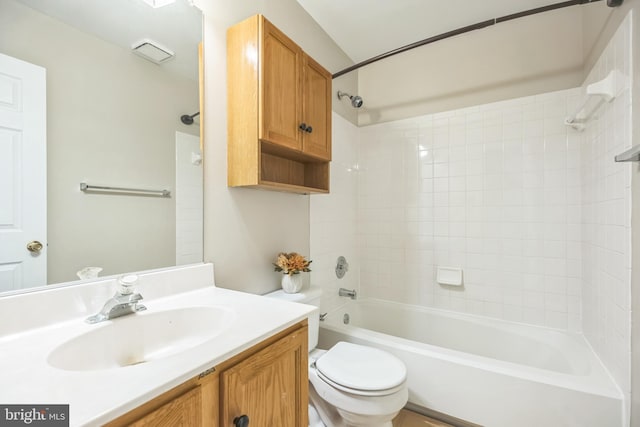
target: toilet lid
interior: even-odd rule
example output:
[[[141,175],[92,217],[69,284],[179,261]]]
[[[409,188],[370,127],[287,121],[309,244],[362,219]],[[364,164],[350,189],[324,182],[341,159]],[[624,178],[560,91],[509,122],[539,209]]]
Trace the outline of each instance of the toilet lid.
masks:
[[[344,342],[339,342],[319,358],[315,363],[317,371],[329,380],[334,383],[353,390],[374,391],[386,390],[398,387],[406,380],[406,368],[403,362],[394,356],[384,351],[375,348]]]

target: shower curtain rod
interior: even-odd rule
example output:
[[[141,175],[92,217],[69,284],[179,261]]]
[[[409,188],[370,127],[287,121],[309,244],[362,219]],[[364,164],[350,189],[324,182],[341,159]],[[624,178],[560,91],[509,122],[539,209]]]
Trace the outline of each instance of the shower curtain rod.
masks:
[[[524,11],[484,21],[447,32],[418,41],[376,56],[341,70],[332,75],[334,79],[362,67],[406,51],[435,42],[472,31],[480,29],[500,23],[557,9],[573,6],[597,2],[602,0],[570,0]],[[607,4],[611,7],[616,7],[620,5],[623,0],[607,0]]]

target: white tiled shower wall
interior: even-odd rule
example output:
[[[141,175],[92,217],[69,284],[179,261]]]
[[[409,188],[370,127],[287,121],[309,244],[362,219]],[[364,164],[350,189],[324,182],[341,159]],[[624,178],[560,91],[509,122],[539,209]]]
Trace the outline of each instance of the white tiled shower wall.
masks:
[[[572,89],[361,128],[359,154],[359,196],[358,211],[362,293],[371,297],[459,311],[572,330],[580,330],[581,219],[579,135],[563,125],[564,118],[580,100],[580,89]],[[464,270],[464,287],[441,286],[435,283],[435,272],[438,265],[460,267]]]
[[[364,296],[459,311],[583,332],[629,399],[630,373],[631,170],[636,164],[614,163],[613,157],[631,146],[631,16],[627,17],[590,73],[583,87],[359,128],[334,114],[334,154],[331,170],[331,194],[311,197],[311,255],[314,260],[313,283],[325,289],[324,311],[334,309],[344,301],[336,296],[338,287],[355,288]],[[603,78],[615,68],[623,75],[617,79],[617,94],[580,133],[562,123],[584,101],[586,85]],[[464,288],[436,285],[435,270],[438,265],[464,268]],[[352,267],[344,280],[337,280],[333,272],[337,255],[346,255]]]
[[[322,310],[328,310],[339,307],[345,300],[338,297],[338,291],[340,287],[359,290],[359,275],[360,271],[357,250],[357,144],[359,137],[358,128],[337,114],[333,113],[332,120],[332,130],[333,148],[330,179],[330,194],[321,194],[310,197],[310,234],[312,281],[314,286],[320,286],[324,289]],[[349,270],[341,280],[337,278],[335,272],[336,261],[339,256],[344,256],[349,264]]]
[[[616,98],[602,109],[597,119],[589,123],[582,134],[582,230],[583,242],[582,289],[583,329],[585,335],[614,377],[629,401],[631,352],[630,340],[631,304],[631,168],[637,168],[636,163],[614,163],[613,157],[631,147],[631,62],[632,22],[630,14],[624,20],[587,78],[585,85],[603,79],[613,70],[617,70],[616,89]]]

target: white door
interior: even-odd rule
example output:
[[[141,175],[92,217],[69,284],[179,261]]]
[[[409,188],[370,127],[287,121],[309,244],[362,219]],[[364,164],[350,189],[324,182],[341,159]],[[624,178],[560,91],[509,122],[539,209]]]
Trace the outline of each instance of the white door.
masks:
[[[46,284],[46,136],[46,69],[5,55],[0,54],[0,292],[38,286]],[[42,249],[38,251],[38,245],[35,241],[41,243]]]

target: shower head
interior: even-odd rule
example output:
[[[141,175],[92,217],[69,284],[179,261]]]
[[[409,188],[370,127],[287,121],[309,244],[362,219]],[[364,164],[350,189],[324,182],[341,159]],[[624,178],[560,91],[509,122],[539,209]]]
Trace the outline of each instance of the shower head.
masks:
[[[339,99],[341,99],[346,96],[351,100],[351,105],[355,108],[359,108],[363,106],[363,98],[357,95],[354,96],[344,92],[338,90],[337,95]]]
[[[188,115],[186,114],[181,116],[181,120],[183,124],[189,125],[193,124],[194,120],[194,117],[197,117],[200,113],[201,112],[197,112],[192,115]]]

